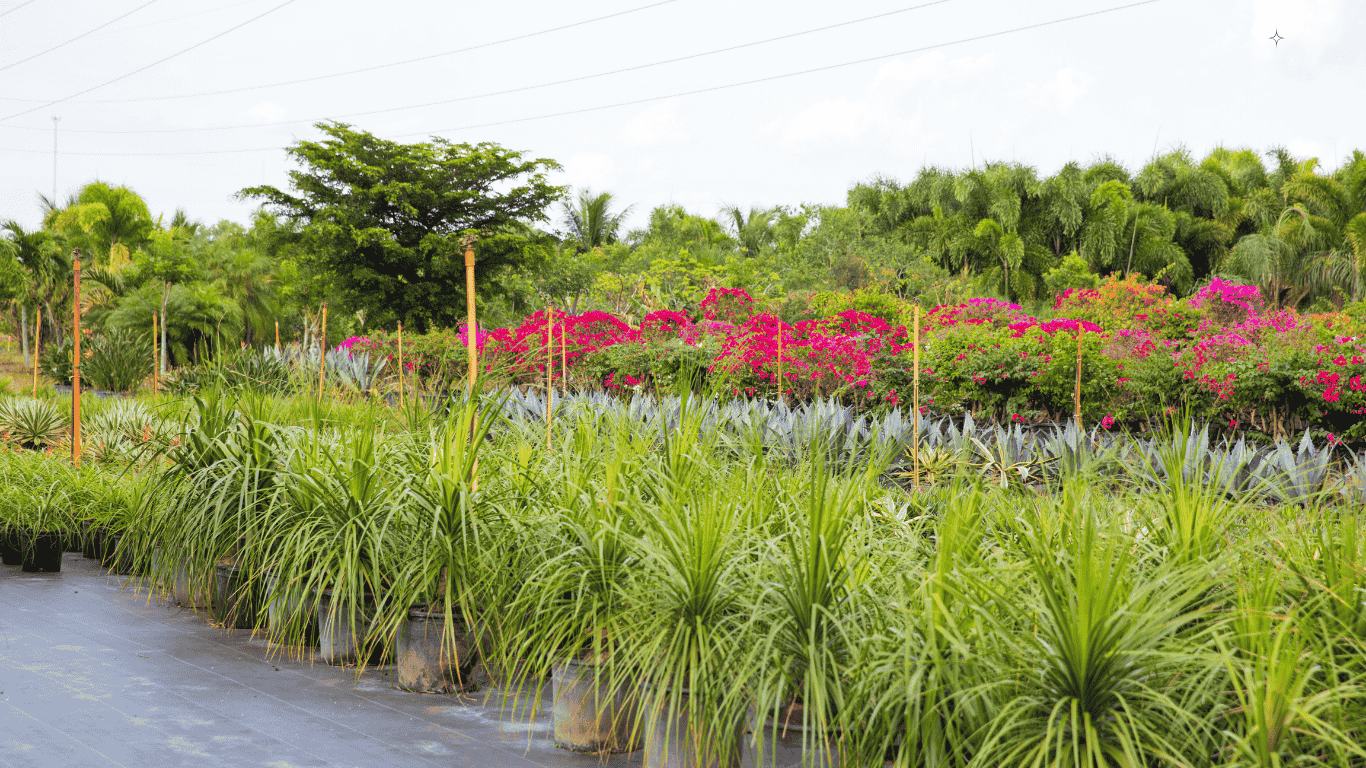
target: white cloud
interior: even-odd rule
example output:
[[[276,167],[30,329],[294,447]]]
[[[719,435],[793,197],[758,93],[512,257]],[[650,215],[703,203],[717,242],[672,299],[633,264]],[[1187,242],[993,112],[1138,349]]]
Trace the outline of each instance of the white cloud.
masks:
[[[623,138],[630,143],[638,145],[649,146],[683,142],[690,138],[690,134],[683,128],[679,115],[680,103],[678,99],[669,99],[646,109],[626,123],[622,131]]]
[[[1027,96],[1035,104],[1041,107],[1055,109],[1061,112],[1067,112],[1080,100],[1087,91],[1089,86],[1097,78],[1069,67],[1057,70],[1054,76],[1042,85],[1030,84],[1026,89]]]

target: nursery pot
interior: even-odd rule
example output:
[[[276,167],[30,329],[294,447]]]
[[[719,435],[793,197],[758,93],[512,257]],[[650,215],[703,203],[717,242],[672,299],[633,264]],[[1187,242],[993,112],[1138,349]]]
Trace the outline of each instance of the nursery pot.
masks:
[[[133,573],[133,560],[131,552],[125,551],[120,551],[119,547],[123,537],[123,533],[113,533],[105,535],[105,549],[102,564],[116,574],[125,575]]]
[[[189,563],[185,557],[181,556],[175,558],[172,564],[173,591],[172,598],[180,606],[193,609],[198,608],[209,608],[213,607],[212,590],[205,584],[195,584],[193,590],[191,587]]]
[[[82,521],[82,556],[88,559],[97,559],[101,557],[101,550],[104,533],[102,528],[93,524],[91,520]]]
[[[762,764],[756,761],[756,765],[769,766],[777,765],[777,753],[772,749],[800,751],[812,757],[808,764],[814,768],[838,768],[841,763],[840,731],[833,727],[824,729],[804,725],[804,705],[796,703],[783,706],[778,716],[765,718],[763,733],[759,735],[764,744],[764,755]],[[752,731],[757,723],[751,723]]]
[[[443,652],[442,643],[444,631],[445,614],[431,609],[425,604],[416,604],[409,609],[406,621],[401,626],[397,641],[395,687],[407,691],[445,694],[475,689],[473,674],[477,655],[471,647],[468,630],[462,616],[454,615],[454,645]]]
[[[27,572],[59,572],[65,548],[65,535],[57,533],[38,532],[40,533],[28,533],[22,537],[22,571]]]
[[[559,661],[552,669],[553,715],[553,738],[556,746],[574,751],[606,753],[630,752],[639,748],[639,743],[631,738],[637,710],[626,691],[612,691],[605,670],[595,662],[570,658]]]
[[[237,565],[218,563],[215,570],[215,591],[213,597],[213,613],[216,619],[228,628],[249,629],[253,627],[258,608],[253,590],[247,582],[247,576]]]
[[[303,641],[305,645],[318,645],[318,627],[314,612],[304,613],[302,592],[297,589],[289,589],[283,598],[273,598],[267,604],[267,636],[270,641],[278,643],[296,639],[297,635],[290,630],[298,630],[294,624],[301,621],[305,623]],[[278,576],[273,571],[266,575],[267,588],[272,594],[278,585]]]
[[[334,610],[331,590],[323,590],[320,594],[317,607],[320,653],[322,660],[331,665],[342,666],[356,661],[370,625],[373,606],[373,596],[367,594],[362,605],[356,607],[351,615],[342,614],[340,605]],[[377,663],[382,659],[380,649],[374,649],[369,663]]]
[[[22,558],[17,534],[10,531],[0,532],[0,561],[5,565],[22,565]]]
[[[694,753],[692,706],[690,693],[685,690],[675,692],[667,688],[660,691],[664,696],[664,702],[648,702],[651,708],[644,729],[644,768],[737,768],[740,764],[740,743],[743,737],[744,725],[743,719],[737,721],[733,732],[728,734],[702,734],[698,742],[704,747],[718,743],[723,739],[731,741],[731,759],[726,764],[714,758],[704,760]],[[667,709],[667,703],[676,694],[680,701],[676,712],[670,713]]]

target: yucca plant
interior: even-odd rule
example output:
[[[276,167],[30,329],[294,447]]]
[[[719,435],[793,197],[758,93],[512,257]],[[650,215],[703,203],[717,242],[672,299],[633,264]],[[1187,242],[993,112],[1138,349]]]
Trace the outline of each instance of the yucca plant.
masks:
[[[0,434],[7,434],[10,441],[29,449],[39,449],[57,445],[65,438],[69,420],[62,408],[55,403],[45,400],[29,398],[7,398],[0,401]]]

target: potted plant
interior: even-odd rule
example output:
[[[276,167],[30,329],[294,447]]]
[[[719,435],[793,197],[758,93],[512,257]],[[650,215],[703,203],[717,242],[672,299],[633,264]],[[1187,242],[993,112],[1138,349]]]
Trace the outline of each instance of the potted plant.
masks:
[[[38,356],[39,367],[42,374],[54,382],[54,389],[58,392],[69,392],[73,390],[74,360],[74,340],[69,336],[58,343],[48,345],[42,348]],[[89,385],[89,375],[82,369],[82,386]]]
[[[63,409],[51,401],[29,398],[7,398],[0,401],[0,434],[7,434],[10,440],[26,449],[39,450],[57,445],[65,438],[69,423],[67,416]]]
[[[396,654],[395,686],[405,690],[440,693],[469,690],[477,686],[476,669],[483,642],[511,578],[502,556],[513,548],[513,534],[498,494],[478,489],[475,474],[480,448],[488,439],[493,420],[485,414],[499,412],[476,395],[454,404],[421,449],[410,453],[411,460],[402,475],[403,491],[394,519],[396,546],[386,550],[394,580],[381,607],[376,629],[385,644],[392,644]]]

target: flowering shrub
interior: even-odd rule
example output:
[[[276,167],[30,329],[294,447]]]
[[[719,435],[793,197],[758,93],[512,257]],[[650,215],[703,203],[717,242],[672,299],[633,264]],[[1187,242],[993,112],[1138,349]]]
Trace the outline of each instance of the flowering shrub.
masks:
[[[734,323],[742,323],[754,314],[755,303],[752,297],[743,289],[712,288],[701,303],[700,308],[703,317],[708,320],[721,320]]]
[[[936,307],[921,319],[921,402],[941,412],[963,411],[1015,421],[1064,420],[1073,414],[1080,332],[1083,414],[1088,423],[1117,428],[1160,416],[1166,409],[1183,404],[1211,423],[1284,435],[1310,426],[1349,444],[1366,439],[1366,326],[1355,314],[1299,315],[1290,311],[1267,313],[1255,288],[1216,280],[1188,300],[1178,300],[1150,282],[1111,277],[1094,289],[1067,290],[1056,300],[1056,317],[1034,318],[1017,305],[988,297]],[[606,312],[536,312],[516,326],[476,333],[483,369],[506,383],[541,386],[545,380],[548,341],[553,355],[552,381],[563,386],[566,366],[569,386],[599,386],[615,391],[666,390],[679,385],[768,398],[777,394],[779,359],[786,398],[834,397],[871,407],[907,407],[913,383],[911,332],[881,317],[854,309],[788,324],[770,313],[753,314],[754,301],[741,290],[714,289],[695,316],[666,310],[645,315],[637,329]],[[405,337],[404,366],[424,377],[454,382],[465,376],[464,330]],[[396,354],[394,335],[376,332],[343,343],[349,349]]]

